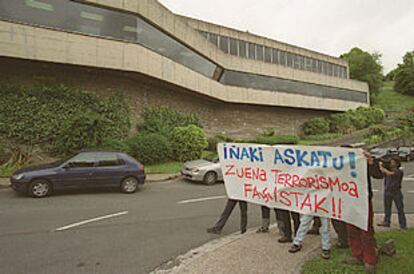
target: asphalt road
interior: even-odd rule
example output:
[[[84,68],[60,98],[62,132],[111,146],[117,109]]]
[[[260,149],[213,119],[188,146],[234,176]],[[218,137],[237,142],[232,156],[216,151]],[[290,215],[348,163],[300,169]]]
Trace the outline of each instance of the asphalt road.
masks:
[[[10,190],[0,190],[0,273],[147,273],[169,260],[217,237],[206,233],[204,229],[214,223],[225,205],[225,198],[216,197],[225,195],[224,186],[220,184],[211,187],[187,182],[182,179],[168,182],[147,184],[140,192],[132,195],[121,194],[114,190],[65,192],[45,199],[34,199],[16,194]],[[406,212],[414,213],[414,162],[405,165],[404,191]],[[373,182],[375,212],[382,212],[382,180]],[[249,204],[249,228],[260,225],[260,207]],[[225,235],[239,230],[239,211],[237,207],[224,230]],[[93,218],[117,213],[121,215],[59,231],[55,229]],[[190,200],[212,196],[212,200]]]

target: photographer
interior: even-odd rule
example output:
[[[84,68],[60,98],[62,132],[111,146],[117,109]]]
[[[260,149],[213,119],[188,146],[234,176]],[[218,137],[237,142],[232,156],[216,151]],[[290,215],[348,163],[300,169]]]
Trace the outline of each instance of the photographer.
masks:
[[[401,190],[401,186],[403,178],[403,172],[400,168],[401,164],[399,158],[392,158],[389,163],[389,165],[385,166],[384,163],[380,162],[380,171],[385,175],[384,184],[384,207],[385,215],[383,223],[378,224],[378,226],[389,227],[391,223],[391,217],[392,201],[394,201],[398,211],[398,216],[400,228],[404,230],[407,229],[406,219],[404,211],[403,196]]]

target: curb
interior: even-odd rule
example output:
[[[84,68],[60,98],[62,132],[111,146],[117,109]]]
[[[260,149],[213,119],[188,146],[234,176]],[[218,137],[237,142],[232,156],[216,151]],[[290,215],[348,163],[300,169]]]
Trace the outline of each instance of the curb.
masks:
[[[163,181],[175,179],[181,176],[180,172],[175,174],[167,174],[164,176],[163,176],[160,174],[147,174],[147,177],[145,181],[149,183],[158,182],[163,182]],[[154,179],[150,179],[151,175],[160,175],[160,178]]]
[[[10,188],[10,177],[0,177],[0,189],[3,189]]]

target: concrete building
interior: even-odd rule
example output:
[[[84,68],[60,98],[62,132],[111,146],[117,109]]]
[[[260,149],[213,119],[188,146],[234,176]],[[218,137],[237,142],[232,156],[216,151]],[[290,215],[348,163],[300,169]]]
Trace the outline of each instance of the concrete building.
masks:
[[[28,84],[38,81],[54,81],[82,87],[104,94],[122,91],[129,97],[136,120],[144,107],[150,105],[169,105],[185,111],[197,112],[204,123],[208,135],[225,134],[242,137],[255,135],[264,128],[274,128],[280,133],[298,133],[301,123],[311,118],[369,105],[368,84],[349,79],[348,64],[344,60],[256,35],[174,14],[156,0],[84,0],[80,1],[58,0],[0,0],[0,80],[16,80]]]

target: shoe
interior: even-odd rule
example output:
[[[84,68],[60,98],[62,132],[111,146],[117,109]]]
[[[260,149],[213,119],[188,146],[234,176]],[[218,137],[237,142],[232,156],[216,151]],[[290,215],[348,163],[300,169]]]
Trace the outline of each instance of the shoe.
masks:
[[[365,269],[366,273],[372,274],[370,273],[376,273],[375,266],[376,265],[365,264]]]
[[[377,226],[384,227],[390,227],[390,224],[383,222],[376,225],[379,225]]]
[[[278,239],[278,242],[281,243],[288,243],[292,242],[292,238],[284,236],[283,237]]]
[[[207,228],[207,233],[213,234],[217,234],[217,235],[221,234],[221,230],[217,228],[213,227],[211,228]]]
[[[301,250],[301,247],[302,246],[293,244],[288,251],[290,253],[295,253]]]
[[[312,235],[319,235],[320,233],[319,234],[319,229],[317,228],[311,228],[307,233],[307,234]]]
[[[352,257],[342,260],[342,263],[349,265],[363,265],[364,263],[360,260],[358,260],[358,259],[354,257]]]
[[[268,233],[269,232],[269,228],[264,227],[260,227],[256,232],[257,233]]]
[[[322,250],[321,257],[322,255],[322,258],[326,259],[330,259],[331,255],[330,257],[330,250]]]
[[[241,230],[241,234],[242,234],[246,233],[247,229],[246,228],[242,228]]]
[[[336,247],[341,249],[345,249],[349,248],[349,245],[346,243],[342,243],[338,242],[336,245]]]

